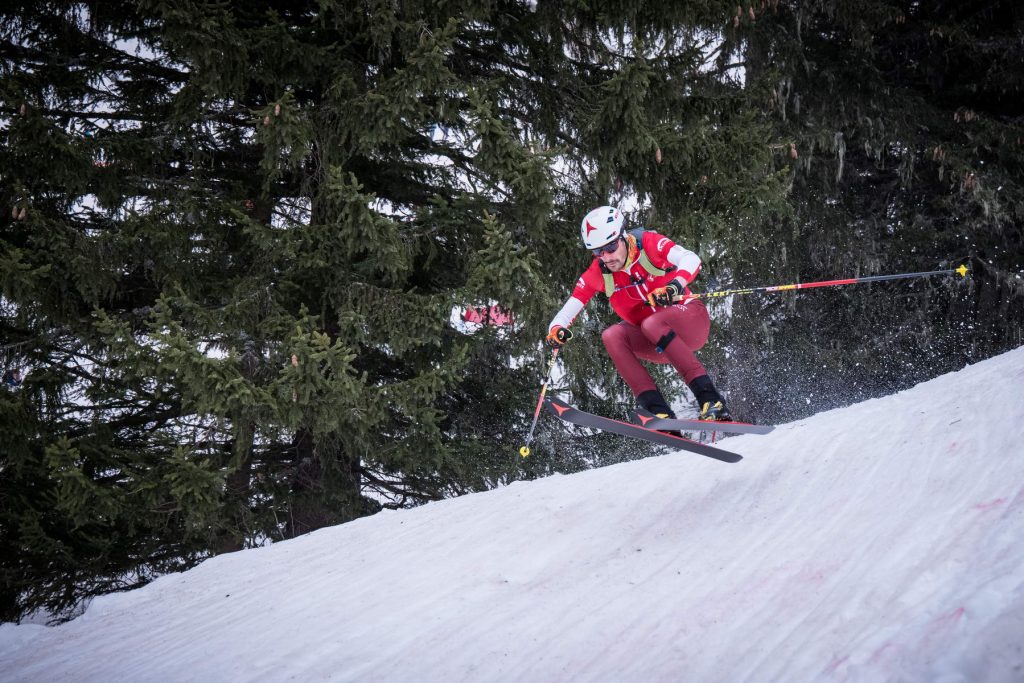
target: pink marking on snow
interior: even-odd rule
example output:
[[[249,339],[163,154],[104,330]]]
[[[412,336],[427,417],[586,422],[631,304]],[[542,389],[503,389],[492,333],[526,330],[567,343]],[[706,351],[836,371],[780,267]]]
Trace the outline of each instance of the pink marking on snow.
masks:
[[[823,582],[838,570],[842,566],[836,562],[830,564],[805,566],[796,575],[797,580],[802,584],[815,584]]]
[[[955,624],[965,615],[965,608],[961,606],[947,614],[941,615],[934,620],[933,623],[934,628],[941,629]]]
[[[838,498],[827,507],[824,511],[824,515],[828,517],[834,516],[850,502],[850,496],[843,496]]]
[[[883,664],[891,665],[894,658],[902,646],[896,643],[887,642],[876,650],[872,655],[868,662],[871,665]]]
[[[1024,486],[1018,492],[1011,503],[1011,507],[1019,505],[1024,504]]]
[[[929,625],[922,642],[930,648],[935,640],[939,638],[948,638],[951,630],[958,624],[965,614],[965,608],[961,606],[954,610],[936,617]]]
[[[849,660],[850,656],[848,655],[842,657],[834,656],[832,660],[826,668],[824,669],[823,674],[828,675],[833,675],[837,671],[840,666]]]
[[[1006,502],[1006,498],[997,498],[997,499],[987,502],[980,503],[973,506],[973,509],[985,511],[995,508],[1001,505]]]

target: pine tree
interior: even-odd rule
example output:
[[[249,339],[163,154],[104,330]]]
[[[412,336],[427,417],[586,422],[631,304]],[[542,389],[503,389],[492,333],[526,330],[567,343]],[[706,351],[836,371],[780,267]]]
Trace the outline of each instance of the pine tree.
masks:
[[[753,419],[777,421],[899,389],[1020,344],[1024,330],[1024,290],[1012,283],[1023,265],[1021,119],[1022,13],[1013,3],[910,3],[867,0],[863,2],[769,2],[737,14],[732,42],[747,64],[748,88],[761,97],[764,111],[776,128],[778,168],[789,168],[792,214],[779,218],[768,216],[762,222],[775,237],[773,257],[733,264],[753,284],[819,280],[845,276],[924,271],[970,264],[973,273],[964,283],[948,278],[815,291],[811,294],[737,300],[730,328],[733,358],[728,375],[741,411]]]
[[[9,209],[0,228],[5,369],[23,371],[25,380],[0,396],[0,421],[17,442],[3,453],[4,482],[0,485],[5,619],[41,606],[60,612],[88,595],[134,585],[216,553],[289,537],[390,506],[411,505],[557,469],[575,469],[629,454],[584,455],[561,430],[538,435],[550,455],[517,464],[516,448],[533,409],[544,326],[585,264],[576,229],[585,209],[637,192],[652,209],[639,218],[678,232],[698,248],[761,199],[780,196],[778,176],[764,173],[766,148],[746,149],[762,133],[744,106],[742,88],[707,69],[705,25],[718,26],[728,7],[701,4],[353,3],[324,2],[8,4],[2,12],[2,204]],[[592,402],[591,378],[611,379],[608,360],[585,350],[599,339],[584,335],[571,358],[570,383]],[[513,327],[463,328],[451,322],[461,308],[495,305],[513,312]],[[605,313],[595,310],[582,327],[594,328]]]

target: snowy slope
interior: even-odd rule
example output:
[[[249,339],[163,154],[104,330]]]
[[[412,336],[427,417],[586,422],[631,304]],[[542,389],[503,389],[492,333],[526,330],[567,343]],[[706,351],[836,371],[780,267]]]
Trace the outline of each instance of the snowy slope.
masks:
[[[0,679],[15,681],[318,681],[995,681],[1024,681],[1024,347],[898,394],[782,426],[769,436],[732,437],[727,445],[747,457],[736,466],[682,453],[527,483],[400,512],[387,512],[272,546],[215,558],[184,574],[167,576],[138,591],[96,599],[83,617],[56,629],[29,625],[0,627]]]

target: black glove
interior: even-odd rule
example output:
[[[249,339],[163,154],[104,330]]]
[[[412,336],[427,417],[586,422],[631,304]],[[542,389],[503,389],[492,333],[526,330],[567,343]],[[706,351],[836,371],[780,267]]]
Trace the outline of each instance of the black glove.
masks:
[[[567,328],[556,324],[549,332],[546,338],[547,343],[553,348],[557,349],[560,348],[571,339],[573,335],[571,331]]]
[[[676,298],[682,294],[685,289],[676,280],[672,280],[663,287],[658,288],[650,292],[647,298],[651,306],[670,306],[676,303]]]

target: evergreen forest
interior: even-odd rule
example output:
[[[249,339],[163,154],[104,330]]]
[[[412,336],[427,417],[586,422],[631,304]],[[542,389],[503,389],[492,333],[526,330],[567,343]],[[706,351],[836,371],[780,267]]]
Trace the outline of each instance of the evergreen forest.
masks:
[[[703,258],[696,292],[967,267],[969,274],[716,299],[711,340],[699,354],[740,419],[773,424],[893,392],[1024,344],[1024,13],[1020,3],[873,0],[649,1],[230,0],[69,2],[9,0],[0,10],[0,521],[0,621],[16,621],[36,611],[67,619],[91,596],[131,588],[218,554],[278,541],[377,512],[650,455],[653,451],[608,435],[580,435],[542,414],[530,458],[518,456],[552,352],[543,343],[548,323],[593,257],[580,245],[579,220],[596,205],[620,205],[634,224],[664,233]],[[601,346],[601,330],[617,318],[599,296],[576,323],[550,389],[595,412],[624,417],[633,400]],[[659,366],[658,383],[675,401],[689,400],[682,381]]]

